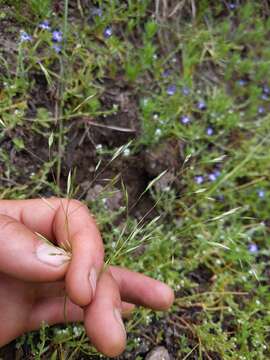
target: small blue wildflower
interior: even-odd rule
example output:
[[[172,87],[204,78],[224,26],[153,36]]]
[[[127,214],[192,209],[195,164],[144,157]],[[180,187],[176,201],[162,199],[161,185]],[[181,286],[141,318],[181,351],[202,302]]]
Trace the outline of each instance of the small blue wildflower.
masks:
[[[236,9],[236,4],[232,3],[229,3],[229,7],[231,11],[232,10]]]
[[[263,93],[261,96],[261,99],[265,101],[269,101],[270,98],[269,97],[267,94]]]
[[[48,20],[45,20],[39,24],[39,28],[43,29],[44,30],[50,30],[50,25]]]
[[[209,181],[213,182],[217,180],[217,176],[213,173],[210,173],[208,176]]]
[[[113,32],[112,27],[108,26],[104,29],[103,34],[103,36],[106,38],[110,38],[112,36]]]
[[[60,31],[56,30],[52,32],[52,40],[55,42],[62,42],[63,39],[63,35],[62,31]]]
[[[257,245],[254,243],[252,243],[248,245],[248,251],[253,254],[256,254],[258,251],[259,250]]]
[[[93,7],[91,10],[91,15],[94,17],[102,17],[103,13],[102,9],[97,7]]]
[[[260,198],[264,198],[265,196],[265,191],[266,190],[260,189],[256,191],[258,192],[257,193],[259,197]]]
[[[259,106],[258,109],[258,114],[264,114],[265,112],[265,108],[263,106]]]
[[[214,173],[216,177],[219,177],[221,175],[221,171],[217,169],[215,169],[213,173]]]
[[[244,86],[248,83],[247,82],[245,79],[241,79],[237,81],[237,84],[240,86]]]
[[[25,32],[26,31],[21,31],[20,34],[20,41],[21,43],[25,42],[29,42],[32,41],[32,36]]]
[[[270,95],[270,89],[268,85],[263,85],[263,88],[262,89],[264,94]]]
[[[206,129],[206,133],[208,136],[212,136],[214,133],[214,132],[213,128],[209,127]]]
[[[221,202],[223,202],[225,198],[224,195],[217,195],[216,199]]]
[[[52,49],[53,47],[53,49],[56,53],[60,53],[62,49],[62,46],[57,44],[53,44]]]
[[[196,183],[200,185],[201,184],[204,182],[204,177],[201,175],[197,175],[199,176],[195,176],[195,178],[194,178]]]
[[[188,96],[190,93],[190,89],[189,88],[185,86],[185,87],[182,88],[182,94],[186,96]]]
[[[177,87],[176,89],[176,85],[172,85],[168,86],[167,90],[167,94],[170,96],[173,96],[175,94]]]
[[[207,107],[205,102],[202,100],[200,100],[197,104],[197,108],[202,111],[205,110],[206,110]]]
[[[171,74],[171,70],[169,69],[165,69],[162,73],[162,77],[166,78],[170,76]]]
[[[189,123],[190,121],[190,117],[187,115],[183,115],[180,119],[181,123],[185,125]]]

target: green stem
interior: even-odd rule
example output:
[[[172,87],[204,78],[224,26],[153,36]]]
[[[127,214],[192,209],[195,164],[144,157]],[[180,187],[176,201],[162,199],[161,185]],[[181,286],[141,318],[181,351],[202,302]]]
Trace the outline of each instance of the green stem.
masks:
[[[68,6],[69,0],[65,0],[64,7],[64,17],[63,40],[63,56],[60,60],[60,87],[59,91],[60,103],[59,110],[57,115],[59,124],[58,150],[57,174],[57,184],[60,192],[61,165],[62,161],[63,149],[63,134],[64,130],[63,121],[63,112],[64,102],[63,98],[65,87],[65,66],[64,62],[66,43],[68,28]]]

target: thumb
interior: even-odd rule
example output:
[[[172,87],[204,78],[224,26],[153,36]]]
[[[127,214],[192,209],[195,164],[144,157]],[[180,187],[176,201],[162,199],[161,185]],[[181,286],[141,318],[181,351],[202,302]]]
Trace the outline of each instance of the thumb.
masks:
[[[67,269],[69,258],[68,254],[60,248],[39,239],[37,235],[30,230],[24,225],[11,217],[4,215],[0,215],[0,272],[4,273],[22,280],[29,281],[54,281],[63,278]]]

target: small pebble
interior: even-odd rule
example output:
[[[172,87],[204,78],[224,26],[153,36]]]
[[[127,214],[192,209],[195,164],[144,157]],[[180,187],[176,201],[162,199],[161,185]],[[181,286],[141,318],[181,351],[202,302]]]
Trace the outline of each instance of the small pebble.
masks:
[[[171,359],[168,351],[165,347],[161,346],[157,346],[159,347],[155,347],[146,357],[145,360],[169,360]]]

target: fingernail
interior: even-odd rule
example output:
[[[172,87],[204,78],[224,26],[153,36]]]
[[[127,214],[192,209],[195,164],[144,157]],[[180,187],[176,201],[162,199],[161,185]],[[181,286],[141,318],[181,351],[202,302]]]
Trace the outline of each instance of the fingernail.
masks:
[[[53,246],[46,243],[42,243],[44,244],[39,245],[36,250],[36,255],[39,260],[44,263],[51,266],[58,267],[62,265],[66,262],[70,260],[70,258],[66,252],[62,249],[58,247]]]
[[[114,316],[116,320],[119,324],[121,327],[124,334],[124,336],[126,336],[126,332],[124,324],[122,319],[121,312],[118,308],[115,308],[114,311]]]
[[[97,276],[96,270],[93,268],[92,268],[89,274],[89,278],[92,291],[92,297],[94,297],[96,288]]]

